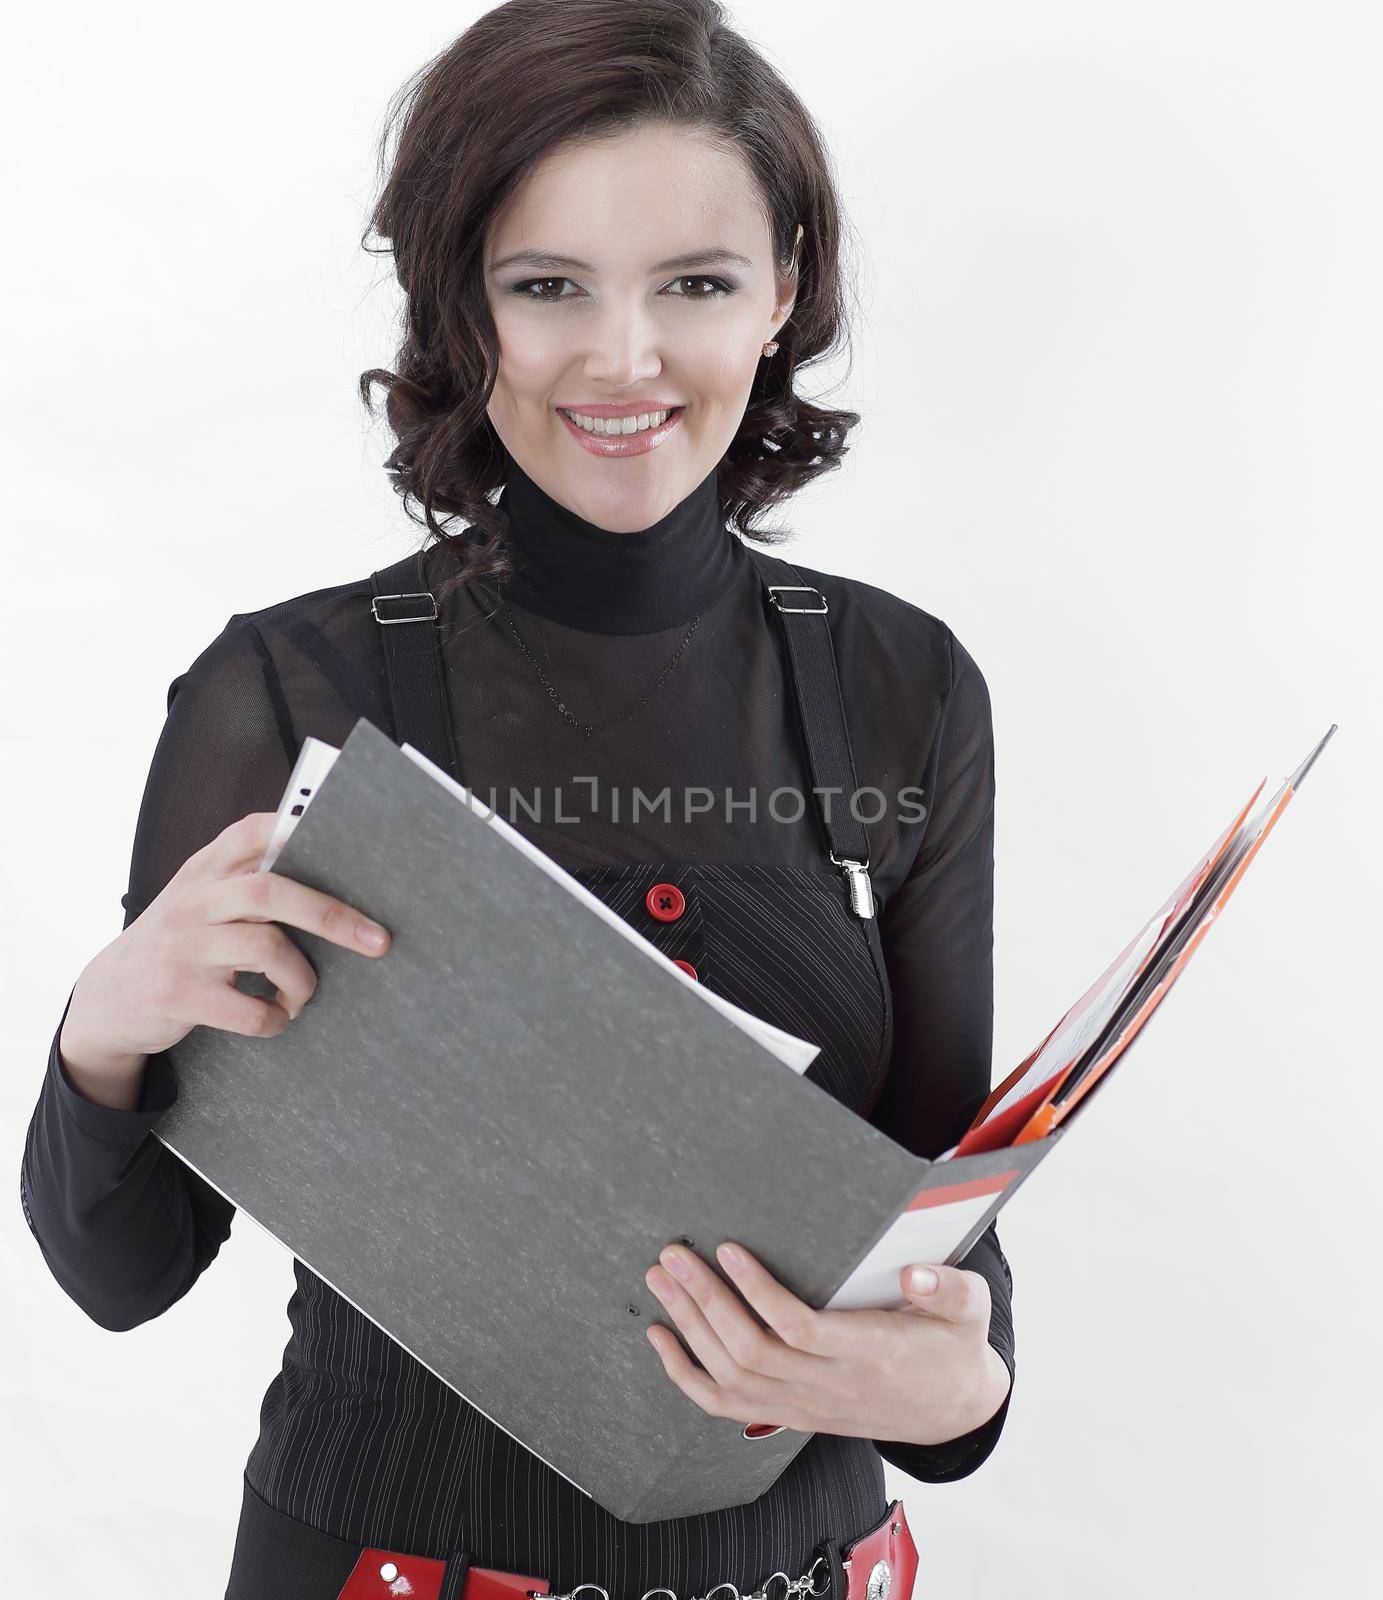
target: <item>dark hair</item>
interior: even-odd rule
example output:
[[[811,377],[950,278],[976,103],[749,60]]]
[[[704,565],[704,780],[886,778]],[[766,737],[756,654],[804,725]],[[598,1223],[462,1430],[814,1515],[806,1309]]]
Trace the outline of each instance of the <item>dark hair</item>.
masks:
[[[365,234],[387,239],[405,299],[405,328],[394,371],[377,367],[360,375],[360,392],[368,410],[376,381],[387,388],[386,417],[398,443],[384,463],[409,515],[429,528],[459,566],[442,593],[469,579],[509,573],[505,517],[488,497],[504,483],[505,449],[485,410],[498,371],[498,342],[484,284],[484,244],[489,223],[538,158],[566,140],[621,133],[651,120],[686,127],[738,151],[760,186],[780,281],[790,275],[798,223],[802,224],[797,298],[773,357],[761,360],[740,429],[718,466],[718,491],[732,527],[763,544],[776,544],[791,534],[753,526],[760,514],[842,460],[858,413],[820,407],[794,393],[795,372],[849,344],[840,262],[844,221],[823,139],[806,108],[766,59],[728,24],[717,0],[509,0],[485,14],[411,78],[392,101],[379,151],[384,183]],[[463,518],[481,537],[447,533],[437,512]]]

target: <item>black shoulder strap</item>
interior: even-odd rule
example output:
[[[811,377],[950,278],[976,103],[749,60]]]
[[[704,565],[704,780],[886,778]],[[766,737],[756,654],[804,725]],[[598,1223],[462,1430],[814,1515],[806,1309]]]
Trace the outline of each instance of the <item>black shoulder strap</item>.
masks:
[[[454,739],[444,669],[438,606],[424,579],[422,550],[392,565],[371,573],[373,617],[380,624],[397,742],[411,744],[458,781],[462,782]]]
[[[854,914],[867,919],[876,913],[868,867],[870,862],[867,828],[853,811],[857,782],[831,632],[826,619],[828,604],[822,591],[804,583],[801,574],[791,563],[745,546],[763,584],[765,605],[778,615],[785,634],[799,720],[806,747],[819,820],[831,860],[842,868]]]

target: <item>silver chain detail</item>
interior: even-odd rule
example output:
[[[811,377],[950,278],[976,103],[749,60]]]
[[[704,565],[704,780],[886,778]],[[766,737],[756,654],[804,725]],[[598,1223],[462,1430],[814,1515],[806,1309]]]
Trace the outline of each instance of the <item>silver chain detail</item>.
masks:
[[[730,1600],[769,1600],[768,1587],[778,1577],[786,1584],[784,1591],[772,1600],[817,1600],[828,1592],[831,1585],[829,1560],[823,1555],[818,1555],[808,1573],[793,1580],[780,1570],[770,1575],[759,1590],[743,1595],[735,1584],[725,1581],[714,1586],[706,1596],[691,1597],[691,1600],[711,1600],[722,1590],[729,1590]],[[530,1600],[577,1600],[583,1590],[593,1591],[602,1600],[610,1600],[609,1592],[597,1583],[581,1583],[568,1593],[539,1597],[535,1591],[525,1591]],[[646,1591],[640,1600],[655,1600],[658,1596],[669,1600],[680,1600],[675,1591],[665,1587],[656,1587]],[[813,1586],[817,1568],[824,1564],[827,1570],[826,1586],[819,1591]]]
[[[688,631],[650,688],[635,701],[616,714],[596,723],[584,723],[569,709],[515,625],[510,609],[506,605],[506,617],[511,633],[537,672],[552,702],[564,720],[588,737],[622,720],[641,708],[657,691],[676,665],[687,648],[699,624],[700,614],[694,616]]]

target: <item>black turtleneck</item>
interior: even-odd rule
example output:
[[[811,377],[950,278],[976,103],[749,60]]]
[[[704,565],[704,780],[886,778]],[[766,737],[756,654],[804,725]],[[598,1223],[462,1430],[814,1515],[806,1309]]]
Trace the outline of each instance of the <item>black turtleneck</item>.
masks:
[[[508,478],[497,504],[509,520],[508,534],[516,571],[501,587],[505,599],[537,615],[572,627],[609,634],[653,633],[677,625],[708,609],[741,575],[748,559],[739,538],[727,529],[718,493],[718,469],[711,472],[664,517],[638,532],[614,532],[582,518],[539,486],[510,456]]]

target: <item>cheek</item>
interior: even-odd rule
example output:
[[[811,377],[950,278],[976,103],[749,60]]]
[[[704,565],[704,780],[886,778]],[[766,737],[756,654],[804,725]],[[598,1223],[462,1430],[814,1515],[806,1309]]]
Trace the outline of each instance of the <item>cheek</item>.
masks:
[[[536,317],[516,313],[507,315],[502,307],[494,317],[499,353],[499,371],[494,393],[506,392],[509,405],[520,408],[535,398],[540,400],[549,392],[563,370],[568,356],[563,342]]]
[[[734,317],[716,321],[716,325],[702,332],[701,336],[682,345],[678,353],[693,382],[709,397],[729,397],[747,392],[753,380],[761,345],[755,342],[755,324],[749,317]]]
[[[746,358],[742,348],[736,347],[716,353],[716,359],[707,365],[704,376],[704,388],[708,396],[729,401],[744,395],[752,382],[756,364]]]
[[[521,341],[501,344],[499,370],[486,408],[488,417],[505,445],[512,450],[550,421],[548,399],[560,377],[561,366],[543,358],[531,348],[525,350]]]
[[[743,417],[756,371],[753,349],[748,359],[740,345],[718,341],[714,349],[703,348],[690,356],[684,369],[686,389],[697,403],[697,432],[706,444],[722,451],[731,443]]]

